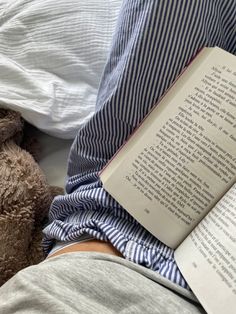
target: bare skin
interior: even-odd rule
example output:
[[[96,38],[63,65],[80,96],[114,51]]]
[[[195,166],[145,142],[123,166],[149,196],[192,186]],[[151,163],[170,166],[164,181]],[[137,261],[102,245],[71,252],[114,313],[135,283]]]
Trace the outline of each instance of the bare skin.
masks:
[[[67,253],[81,251],[92,251],[106,253],[122,257],[121,253],[114,248],[111,244],[104,241],[96,240],[92,240],[88,241],[80,243],[76,243],[67,247],[64,248],[50,255],[48,258],[54,257],[62,254]]]

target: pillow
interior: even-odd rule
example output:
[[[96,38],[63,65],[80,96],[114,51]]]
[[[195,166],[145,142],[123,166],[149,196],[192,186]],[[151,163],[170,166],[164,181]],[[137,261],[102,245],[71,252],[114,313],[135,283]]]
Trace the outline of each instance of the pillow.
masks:
[[[0,6],[0,107],[6,107],[21,112],[23,118],[41,130],[51,135],[67,139],[75,137],[79,128],[91,117],[94,112],[96,98],[99,82],[109,50],[112,35],[122,0],[2,0]]]

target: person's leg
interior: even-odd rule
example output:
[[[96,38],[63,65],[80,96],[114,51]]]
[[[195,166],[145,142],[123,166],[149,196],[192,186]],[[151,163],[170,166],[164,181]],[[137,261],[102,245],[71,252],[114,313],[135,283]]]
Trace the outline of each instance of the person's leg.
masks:
[[[68,241],[77,239],[82,233],[86,232],[101,240],[109,241],[128,259],[157,271],[168,278],[184,286],[187,285],[182,279],[173,259],[173,252],[152,236],[119,206],[104,190],[98,176],[99,172],[167,89],[201,47],[217,45],[235,54],[236,46],[234,33],[235,5],[234,0],[222,1],[201,0],[197,1],[185,0],[181,1],[175,0],[166,1],[152,0],[128,0],[123,2],[112,44],[111,50],[98,92],[96,112],[89,122],[79,131],[70,152],[68,173],[69,177],[66,187],[67,195],[55,198],[50,213],[50,224],[45,230],[46,237],[44,241],[45,248],[49,249],[53,239]]]
[[[110,55],[102,78],[97,99],[97,111],[93,118],[79,131],[70,155],[69,176],[87,174],[89,170],[93,172],[103,167],[152,107],[159,99],[196,53],[204,46],[219,46],[233,53],[235,52],[235,1],[212,1],[208,0],[194,1],[187,0],[183,1],[173,0],[169,1],[151,0],[140,1],[130,0],[123,3],[114,37]],[[71,192],[78,183],[71,178],[67,185],[67,191]]]

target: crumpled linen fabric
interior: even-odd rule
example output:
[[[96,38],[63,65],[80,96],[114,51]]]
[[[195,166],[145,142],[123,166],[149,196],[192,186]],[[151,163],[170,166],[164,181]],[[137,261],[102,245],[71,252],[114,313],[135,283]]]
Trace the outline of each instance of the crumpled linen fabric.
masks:
[[[43,131],[51,135],[63,138],[74,138],[79,128],[93,115],[100,78],[109,52],[112,35],[114,29],[121,4],[121,0],[35,0],[2,0],[0,4],[0,107],[4,107],[21,112],[24,119]]]

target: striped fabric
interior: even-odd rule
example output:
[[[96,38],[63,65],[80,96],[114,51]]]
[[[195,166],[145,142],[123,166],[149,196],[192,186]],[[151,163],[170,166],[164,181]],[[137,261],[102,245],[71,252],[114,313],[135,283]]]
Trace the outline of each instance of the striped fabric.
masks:
[[[123,2],[112,44],[111,52],[103,74],[98,94],[96,112],[92,118],[79,132],[73,144],[69,157],[68,180],[66,187],[67,195],[55,197],[50,211],[49,224],[44,231],[45,235],[44,244],[45,249],[48,253],[54,240],[69,241],[78,239],[82,234],[87,233],[98,239],[109,241],[122,253],[125,258],[156,271],[180,286],[188,288],[187,284],[179,271],[174,259],[173,250],[167,247],[149,233],[138,223],[113,199],[106,193],[98,177],[98,173],[127,138],[134,129],[158,100],[189,61],[202,46],[219,46],[232,53],[236,53],[235,26],[235,0],[200,0],[196,1],[186,0],[179,1],[175,0],[164,1],[152,0],[131,0]]]

